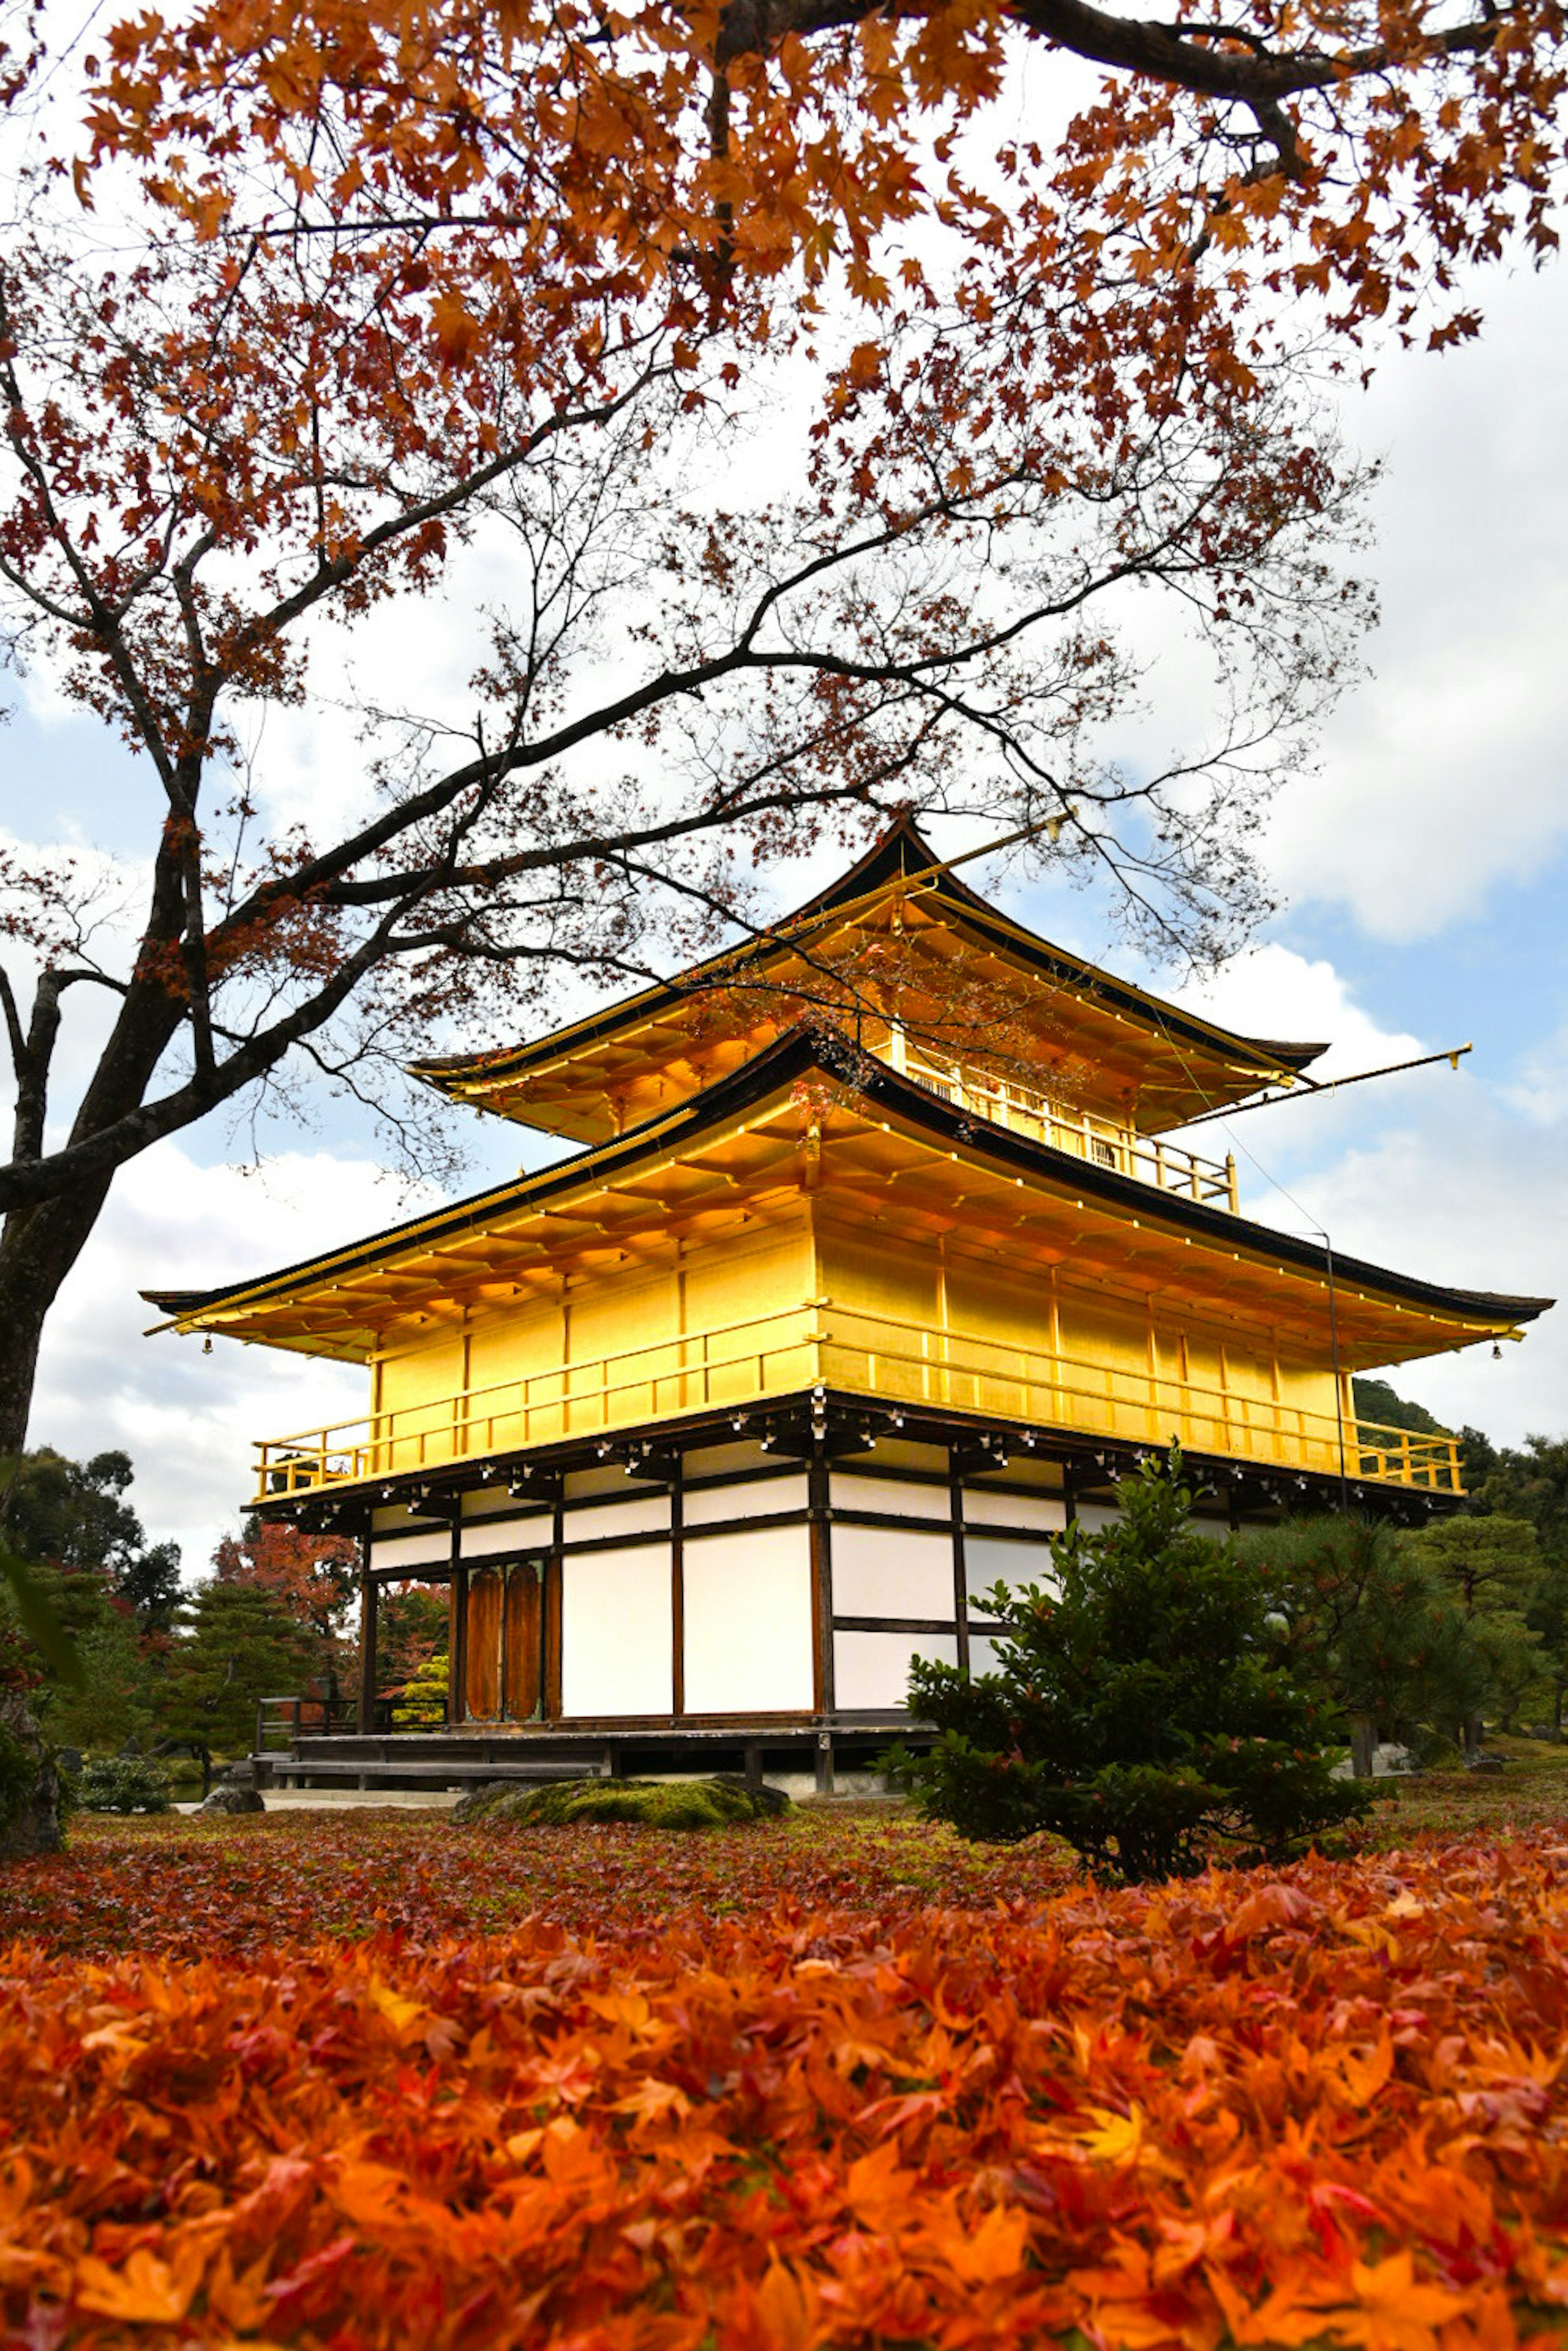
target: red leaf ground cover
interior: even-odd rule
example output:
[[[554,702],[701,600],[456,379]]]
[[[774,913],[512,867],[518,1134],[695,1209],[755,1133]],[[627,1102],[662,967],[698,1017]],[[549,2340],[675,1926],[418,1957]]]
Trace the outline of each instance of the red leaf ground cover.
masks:
[[[22,1936],[58,1952],[203,1957],[318,1938],[397,1932],[420,1944],[445,1934],[491,1933],[528,1917],[559,1924],[574,1934],[621,1934],[695,1909],[716,1917],[744,1915],[788,1898],[817,1910],[929,1903],[988,1907],[999,1900],[1040,1899],[1073,1882],[1074,1866],[1065,1849],[1046,1839],[1012,1851],[974,1847],[885,1804],[802,1809],[780,1821],[695,1835],[612,1826],[512,1834],[466,1827],[431,1813],[281,1811],[260,1819],[78,1818],[65,1855],[0,1870],[0,1944]]]
[[[569,2351],[808,2351],[808,2346],[1012,2346],[1080,2335],[1103,2346],[1348,2345],[1383,2351],[1464,2351],[1556,2338],[1568,2315],[1568,2187],[1562,2071],[1568,2044],[1568,1844],[1547,1831],[1504,1841],[1426,1841],[1408,1850],[1112,1895],[1060,1884],[1060,1864],[1029,1853],[976,1861],[927,1831],[776,1834],[724,1848],[628,1832],[499,1838],[430,1824],[276,1822],[98,1836],[61,1862],[17,1873],[52,1942],[16,1943],[0,1959],[0,2279],[11,2343],[33,2351],[121,2346],[546,2346]],[[204,1958],[75,1955],[105,1924],[81,1891],[93,1855],[127,1900],[117,1855],[186,1899],[234,1890],[231,1933]],[[262,1944],[277,1879],[308,1912],[334,1844],[362,1916],[379,1851],[388,1914],[367,1937]],[[473,1880],[503,1906],[555,1886],[559,1910],[487,1935],[450,1930]],[[1007,1906],[995,1901],[994,1872],[1058,1874]],[[570,1921],[600,1873],[599,1927]]]

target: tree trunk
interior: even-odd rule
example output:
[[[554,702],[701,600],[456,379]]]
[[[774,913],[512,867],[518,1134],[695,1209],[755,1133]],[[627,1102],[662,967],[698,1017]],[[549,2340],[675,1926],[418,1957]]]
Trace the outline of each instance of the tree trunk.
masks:
[[[1483,1718],[1479,1712],[1466,1716],[1464,1726],[1464,1751],[1467,1761],[1472,1761],[1479,1752],[1483,1726]]]
[[[22,1691],[0,1692],[0,1732],[11,1749],[13,1777],[8,1784],[0,1788],[0,1859],[15,1859],[59,1851],[63,1842],[60,1816],[60,1782],[55,1761],[47,1750]]]
[[[0,1231],[0,1328],[5,1338],[0,1355],[0,1458],[19,1455],[25,1448],[42,1336],[48,1312],[91,1234],[110,1189],[109,1177],[85,1184],[62,1199],[12,1212]]]
[[[1351,1719],[1351,1756],[1353,1778],[1368,1779],[1374,1776],[1374,1752],[1377,1742],[1375,1719],[1369,1715],[1355,1715]]]
[[[83,1251],[109,1196],[116,1168],[81,1177],[60,1196],[14,1207],[5,1217],[0,1235],[0,1458],[20,1454],[25,1447],[43,1330],[60,1288]],[[182,1007],[155,983],[134,983],[128,990],[70,1126],[69,1142],[82,1144],[140,1109],[157,1065],[182,1021]],[[43,1150],[52,1057],[58,1027],[60,977],[45,974],[18,1072],[12,1164],[20,1166],[37,1160]],[[179,935],[182,900],[167,872],[168,844],[160,855],[153,918],[144,937],[144,948]]]

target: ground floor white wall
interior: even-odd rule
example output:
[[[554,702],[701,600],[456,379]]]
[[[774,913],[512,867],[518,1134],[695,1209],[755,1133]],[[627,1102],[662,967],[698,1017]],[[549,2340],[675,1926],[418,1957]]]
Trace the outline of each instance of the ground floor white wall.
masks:
[[[368,1554],[371,1574],[448,1573],[458,1582],[528,1559],[551,1578],[541,1640],[553,1644],[551,1719],[589,1721],[887,1715],[905,1703],[911,1662],[917,1656],[985,1672],[994,1660],[992,1588],[1051,1583],[1052,1541],[1072,1517],[1095,1529],[1115,1519],[1113,1504],[1074,1500],[1058,1462],[963,1456],[942,1446],[886,1439],[848,1458],[808,1466],[743,1437],[691,1451],[656,1476],[599,1467],[569,1472],[546,1499],[486,1486],[465,1495],[450,1522],[433,1527],[402,1508],[376,1511]]]

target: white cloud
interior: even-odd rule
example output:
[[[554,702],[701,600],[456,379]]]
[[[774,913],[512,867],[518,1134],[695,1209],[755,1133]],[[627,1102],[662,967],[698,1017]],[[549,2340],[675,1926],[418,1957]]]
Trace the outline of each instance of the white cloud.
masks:
[[[1209,1125],[1193,1134],[1194,1145],[1218,1155],[1236,1150],[1243,1212],[1266,1226],[1329,1232],[1336,1251],[1444,1285],[1515,1296],[1568,1296],[1568,1220],[1562,1216],[1562,1168],[1568,1144],[1568,1035],[1529,1063],[1519,1084],[1497,1084],[1463,1061],[1456,1073],[1442,1066]],[[1333,1040],[1312,1074],[1327,1078],[1395,1062],[1431,1050],[1429,1040],[1380,1027],[1328,960],[1306,958],[1275,944],[1238,960],[1179,999],[1253,1034]],[[1557,1311],[1529,1327],[1523,1345],[1505,1343],[1500,1363],[1486,1346],[1416,1361],[1389,1374],[1394,1384],[1450,1424],[1481,1426],[1496,1441],[1517,1442],[1531,1430],[1568,1431],[1568,1312]]]
[[[1561,1126],[1568,1118],[1568,1022],[1529,1051],[1519,1063],[1514,1080],[1500,1088],[1500,1096],[1516,1113],[1541,1127]]]
[[[236,1524],[251,1489],[252,1440],[360,1416],[368,1402],[368,1377],[360,1370],[217,1338],[209,1357],[198,1339],[141,1335],[160,1316],[137,1295],[141,1288],[202,1288],[267,1271],[416,1212],[370,1163],[319,1154],[281,1154],[262,1175],[197,1165],[176,1145],[166,1143],[127,1167],[47,1325],[29,1440],[80,1458],[116,1447],[131,1454],[137,1476],[131,1498],[151,1535],[179,1540],[187,1573],[204,1573],[217,1538]]]
[[[1563,1153],[1568,1143],[1568,1116],[1548,1128],[1527,1129],[1476,1081],[1460,1078],[1456,1093],[1444,1089],[1445,1108],[1363,1141],[1309,1177],[1312,1200],[1342,1250],[1446,1284],[1511,1295],[1568,1298],[1568,1224],[1561,1211]],[[1500,1362],[1484,1346],[1413,1363],[1391,1375],[1399,1392],[1414,1395],[1449,1425],[1475,1424],[1498,1441],[1516,1443],[1531,1431],[1568,1432],[1568,1312],[1562,1308],[1527,1327],[1523,1344],[1503,1343]]]
[[[1385,1029],[1356,1000],[1331,961],[1309,957],[1272,942],[1236,957],[1214,974],[1169,991],[1176,1001],[1242,1033],[1281,1041],[1322,1041],[1329,1050],[1311,1066],[1310,1075],[1320,1081],[1412,1057],[1425,1050],[1417,1038]]]
[[[1269,829],[1269,863],[1291,899],[1341,902],[1371,935],[1402,942],[1433,937],[1451,921],[1478,913],[1499,883],[1526,880],[1568,841],[1568,665],[1562,657],[1568,629],[1568,473],[1561,464],[1562,384],[1568,363],[1568,277],[1552,270],[1540,276],[1486,274],[1475,288],[1488,314],[1480,341],[1438,360],[1422,351],[1388,356],[1365,399],[1347,394],[1343,409],[1350,439],[1387,462],[1372,509],[1377,541],[1371,567],[1383,588],[1384,624],[1368,647],[1374,676],[1344,703],[1328,732],[1323,771],[1281,795]]]

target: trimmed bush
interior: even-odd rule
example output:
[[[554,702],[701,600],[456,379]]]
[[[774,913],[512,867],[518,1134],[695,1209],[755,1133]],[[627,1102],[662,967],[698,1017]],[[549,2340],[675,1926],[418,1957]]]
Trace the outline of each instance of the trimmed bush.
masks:
[[[440,1730],[447,1725],[449,1699],[449,1656],[441,1652],[426,1659],[409,1678],[392,1708],[392,1719],[394,1730]]]
[[[75,1797],[81,1810],[92,1813],[162,1813],[170,1809],[169,1777],[161,1765],[141,1756],[89,1757],[84,1763]]]
[[[480,1821],[486,1825],[555,1826],[601,1823],[629,1823],[665,1829],[698,1830],[749,1823],[787,1808],[789,1800],[775,1788],[752,1789],[737,1781],[709,1780],[667,1782],[603,1780],[562,1782],[526,1787],[505,1782],[488,1783],[462,1797],[452,1816],[458,1821]]]

